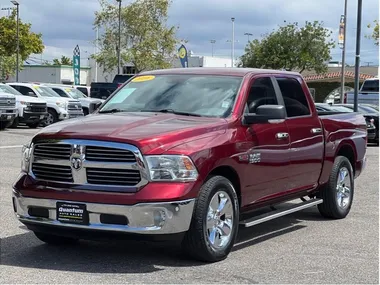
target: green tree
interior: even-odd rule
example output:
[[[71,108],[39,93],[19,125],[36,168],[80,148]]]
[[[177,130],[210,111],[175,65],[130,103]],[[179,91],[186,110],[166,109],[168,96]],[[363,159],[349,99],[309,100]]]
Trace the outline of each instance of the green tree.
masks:
[[[179,41],[174,37],[178,27],[167,27],[168,11],[170,4],[170,0],[137,0],[121,8],[121,64],[131,63],[135,66],[136,72],[147,70],[165,68],[170,66],[167,59],[173,57],[176,50],[176,45]],[[117,68],[118,25],[118,6],[109,4],[106,0],[100,0],[101,11],[95,13],[95,19],[94,26],[104,29],[97,44],[100,50],[98,54],[92,56],[106,72],[113,71]]]
[[[16,11],[14,10],[10,16],[5,16],[0,18],[0,70],[1,68],[0,76],[4,79],[8,75],[14,75],[16,69],[17,45],[16,36],[17,32],[16,25],[17,24]],[[39,54],[43,52],[44,48],[42,40],[42,34],[38,34],[31,31],[31,23],[24,23],[19,19],[19,55],[20,71],[24,61],[32,54]]]
[[[53,59],[53,65],[71,65],[73,64],[72,59],[69,59],[71,58],[65,56],[61,56],[61,59]]]
[[[374,20],[374,25],[368,24],[367,27],[371,29],[373,26],[372,34],[370,35],[366,35],[367,38],[375,40],[374,41],[376,46],[377,45],[378,47],[379,43],[379,22],[378,20]]]
[[[305,26],[299,28],[298,23],[292,23],[282,26],[268,34],[264,35],[261,40],[255,39],[248,44],[245,49],[245,53],[241,58],[241,62],[240,66],[247,67],[261,68],[280,69],[295,70],[302,72],[305,70],[314,70],[318,73],[324,73],[327,69],[327,63],[331,58],[329,50],[335,46],[333,41],[330,37],[332,32],[322,26],[324,24],[317,21],[311,22],[306,21]]]

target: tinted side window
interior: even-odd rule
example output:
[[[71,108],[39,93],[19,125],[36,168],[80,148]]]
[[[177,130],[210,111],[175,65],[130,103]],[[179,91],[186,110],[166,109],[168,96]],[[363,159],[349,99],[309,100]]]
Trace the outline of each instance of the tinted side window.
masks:
[[[250,88],[246,106],[245,113],[255,113],[257,108],[262,105],[278,105],[276,94],[270,77],[256,78]]]
[[[87,88],[77,87],[77,89],[83,93],[83,94],[88,95]]]
[[[64,91],[58,88],[51,88],[55,91],[54,92],[58,93],[61,97],[69,97]]]
[[[295,79],[291,78],[277,78],[278,83],[283,97],[288,117],[293,117],[309,115],[310,111],[307,99],[305,94],[302,88],[300,83]]]
[[[32,92],[34,95],[35,93],[31,88],[24,86],[19,86],[15,85],[11,87],[15,87],[16,89],[17,90],[22,94],[26,96],[32,96],[27,93]]]

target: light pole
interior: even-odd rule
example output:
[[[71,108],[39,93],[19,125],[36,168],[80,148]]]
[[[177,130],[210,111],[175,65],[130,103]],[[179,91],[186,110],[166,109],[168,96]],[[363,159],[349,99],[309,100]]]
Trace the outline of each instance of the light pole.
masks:
[[[216,40],[210,40],[210,41],[212,48],[212,58],[214,54],[214,47],[213,47],[216,42]]]
[[[13,0],[11,2],[11,3],[16,6],[17,15],[16,22],[17,20],[16,27],[17,31],[16,38],[17,44],[16,53],[17,51],[16,60],[16,82],[20,81],[19,80],[19,4],[17,1]]]
[[[358,0],[357,21],[357,25],[356,46],[355,67],[355,75],[354,96],[354,111],[357,112],[358,110],[358,99],[359,87],[359,83],[360,53],[361,32],[362,8],[362,0]]]
[[[234,26],[235,18],[233,17],[231,18],[232,24],[232,44],[231,59],[231,67],[234,67],[234,41],[235,43],[234,34]]]
[[[253,35],[252,33],[245,33],[244,36],[245,34],[248,38],[248,44],[250,39],[249,37]]]
[[[116,0],[119,4],[119,9],[118,13],[119,18],[118,23],[118,46],[117,50],[118,62],[118,74],[120,74],[120,69],[121,61],[120,57],[121,41],[121,4],[122,0]]]
[[[344,13],[344,26],[343,39],[342,54],[342,58],[341,77],[341,87],[340,102],[343,103],[344,99],[344,93],[345,75],[345,61],[346,43],[346,36],[347,18],[347,0],[345,0]]]

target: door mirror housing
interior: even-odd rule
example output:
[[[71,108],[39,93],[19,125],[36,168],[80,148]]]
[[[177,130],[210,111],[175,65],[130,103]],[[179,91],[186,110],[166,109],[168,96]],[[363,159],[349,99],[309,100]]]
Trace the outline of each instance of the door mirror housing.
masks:
[[[30,91],[27,93],[27,96],[36,97],[38,96],[34,93],[35,92]]]
[[[262,105],[258,107],[257,106],[256,113],[249,113],[244,115],[244,123],[250,125],[250,124],[261,123],[268,123],[270,119],[271,120],[282,120],[286,118],[286,111],[284,106],[280,105]]]

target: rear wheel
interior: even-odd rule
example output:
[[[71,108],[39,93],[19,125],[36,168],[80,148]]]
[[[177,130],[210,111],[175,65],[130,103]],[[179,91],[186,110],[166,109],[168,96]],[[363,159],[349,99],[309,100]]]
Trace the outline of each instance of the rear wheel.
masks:
[[[318,197],[323,199],[323,203],[318,205],[318,209],[322,216],[335,219],[341,219],[346,217],[350,211],[352,205],[354,193],[354,175],[352,166],[350,162],[347,158],[342,156],[338,156],[335,160],[331,174],[328,182],[322,190],[318,193]]]
[[[17,128],[19,124],[19,119],[17,116],[13,121],[10,126],[10,128]]]
[[[68,237],[58,236],[50,234],[39,232],[34,232],[35,236],[40,240],[48,244],[57,245],[61,245],[74,244],[78,242],[78,239]]]
[[[0,121],[0,130],[3,130],[8,126],[9,122],[7,121]]]
[[[220,176],[211,176],[202,187],[198,198],[196,202],[190,227],[182,242],[182,248],[186,254],[195,259],[207,262],[214,262],[222,260],[226,258],[230,252],[233,246],[238,232],[239,214],[239,208],[237,195],[235,190],[230,181],[224,177]]]

